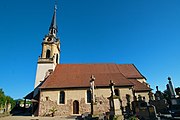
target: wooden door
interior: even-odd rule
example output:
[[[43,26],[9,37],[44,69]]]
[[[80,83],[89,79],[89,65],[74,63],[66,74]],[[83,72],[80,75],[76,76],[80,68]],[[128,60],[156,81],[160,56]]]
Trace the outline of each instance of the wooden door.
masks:
[[[73,114],[79,114],[79,103],[76,99],[73,103]]]

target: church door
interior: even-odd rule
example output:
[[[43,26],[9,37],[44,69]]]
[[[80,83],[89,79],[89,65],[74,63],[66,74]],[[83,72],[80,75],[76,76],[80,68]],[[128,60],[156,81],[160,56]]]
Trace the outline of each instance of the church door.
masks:
[[[79,103],[76,99],[73,103],[73,114],[79,114]]]

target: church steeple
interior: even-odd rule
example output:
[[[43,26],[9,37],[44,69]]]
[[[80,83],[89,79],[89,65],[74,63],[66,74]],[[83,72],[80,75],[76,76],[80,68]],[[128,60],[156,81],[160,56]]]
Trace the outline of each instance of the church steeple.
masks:
[[[57,34],[58,28],[57,30],[56,13],[57,7],[55,4],[54,11],[51,23],[49,29],[49,33],[46,35],[45,36],[42,43],[42,49],[41,56],[39,56],[38,61],[37,71],[36,76],[35,87],[36,87],[45,79],[47,74],[50,73],[47,71],[53,71],[55,68],[58,63],[59,65],[60,51],[60,41],[58,37],[57,38]]]
[[[49,34],[56,36],[56,35],[58,31],[56,21],[56,15],[57,5],[55,5],[54,8],[54,13],[52,19],[51,24],[49,28]]]

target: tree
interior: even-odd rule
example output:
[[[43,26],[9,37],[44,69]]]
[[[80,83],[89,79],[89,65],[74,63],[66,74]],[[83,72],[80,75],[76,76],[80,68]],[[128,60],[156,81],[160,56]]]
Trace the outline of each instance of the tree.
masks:
[[[4,108],[5,103],[6,101],[6,97],[2,89],[0,89],[0,107],[1,109]]]
[[[7,96],[5,95],[3,90],[1,88],[0,90],[0,109],[2,109],[6,106],[5,105],[10,103],[11,104],[11,108],[13,108],[15,105],[15,101],[13,100],[14,99],[9,96]]]
[[[6,96],[6,100],[8,104],[9,102],[11,104],[11,108],[13,108],[14,107],[16,103],[14,99],[9,96]]]

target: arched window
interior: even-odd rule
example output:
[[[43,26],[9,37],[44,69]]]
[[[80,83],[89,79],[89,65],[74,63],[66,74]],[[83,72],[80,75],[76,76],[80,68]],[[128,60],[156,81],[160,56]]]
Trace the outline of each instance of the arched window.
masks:
[[[57,64],[59,60],[58,55],[57,53],[56,55],[56,62]]]
[[[46,53],[46,58],[50,58],[50,50],[47,50]]]
[[[61,104],[65,104],[65,92],[64,91],[60,91],[59,103]]]
[[[91,91],[89,90],[87,90],[87,103],[91,103]]]
[[[119,96],[119,89],[115,89],[114,91],[116,96]]]

